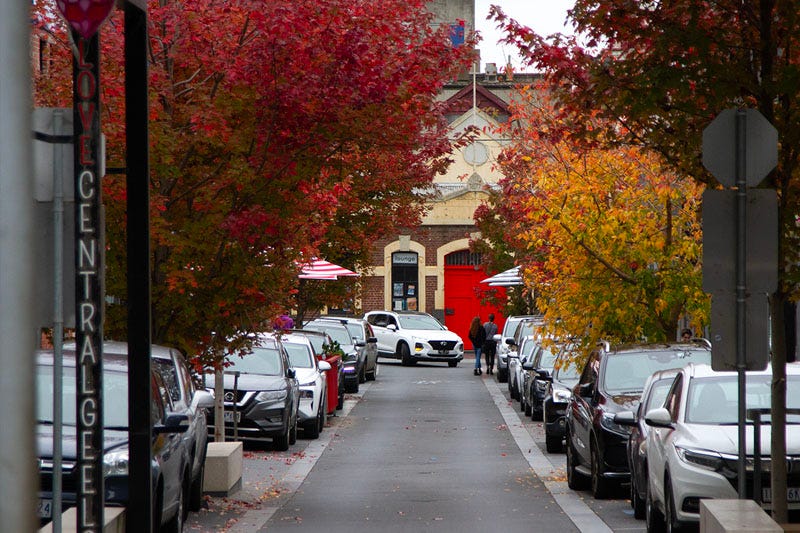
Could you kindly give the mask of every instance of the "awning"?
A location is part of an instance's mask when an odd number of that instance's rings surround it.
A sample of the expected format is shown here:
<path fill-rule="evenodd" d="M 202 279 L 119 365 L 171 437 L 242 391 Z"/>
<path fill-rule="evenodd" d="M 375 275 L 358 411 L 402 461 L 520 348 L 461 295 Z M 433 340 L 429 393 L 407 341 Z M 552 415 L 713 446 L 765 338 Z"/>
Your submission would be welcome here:
<path fill-rule="evenodd" d="M 313 259 L 310 263 L 303 265 L 301 272 L 298 276 L 301 279 L 330 280 L 336 280 L 340 276 L 358 276 L 359 274 L 348 269 L 321 259 Z"/>
<path fill-rule="evenodd" d="M 514 286 L 523 285 L 523 281 L 519 265 L 512 268 L 485 279 L 482 280 L 481 283 L 486 283 L 492 286 Z"/>

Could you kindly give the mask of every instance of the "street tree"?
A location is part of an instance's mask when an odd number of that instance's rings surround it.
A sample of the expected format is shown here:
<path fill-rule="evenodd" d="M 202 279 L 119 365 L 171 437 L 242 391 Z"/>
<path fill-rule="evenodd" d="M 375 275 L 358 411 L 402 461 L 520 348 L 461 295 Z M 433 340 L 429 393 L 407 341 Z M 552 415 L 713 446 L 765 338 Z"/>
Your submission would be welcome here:
<path fill-rule="evenodd" d="M 625 0 L 577 0 L 568 15 L 578 36 L 545 38 L 509 18 L 497 7 L 490 16 L 507 32 L 507 41 L 518 45 L 526 56 L 556 86 L 563 120 L 585 137 L 597 139 L 600 133 L 581 124 L 581 114 L 596 108 L 608 122 L 603 140 L 634 141 L 660 154 L 676 171 L 714 187 L 717 181 L 701 166 L 701 133 L 714 117 L 727 108 L 756 108 L 779 130 L 779 164 L 761 185 L 776 188 L 779 200 L 779 289 L 771 298 L 773 393 L 772 454 L 773 494 L 786 494 L 784 416 L 787 349 L 793 357 L 795 346 L 787 346 L 787 339 L 794 339 L 794 303 L 798 298 L 798 207 L 798 153 L 800 129 L 797 99 L 800 58 L 797 43 L 800 20 L 796 3 L 762 0 L 757 2 L 681 0 L 670 2 L 632 2 Z M 776 498 L 772 513 L 779 522 L 787 521 L 786 499 Z"/>

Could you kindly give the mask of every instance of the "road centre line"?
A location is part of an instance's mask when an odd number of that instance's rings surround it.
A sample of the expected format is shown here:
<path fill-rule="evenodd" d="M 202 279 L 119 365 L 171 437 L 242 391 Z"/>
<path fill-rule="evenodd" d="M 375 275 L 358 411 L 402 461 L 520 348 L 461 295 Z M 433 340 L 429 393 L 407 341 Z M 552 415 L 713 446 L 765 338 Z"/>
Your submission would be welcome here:
<path fill-rule="evenodd" d="M 568 487 L 566 482 L 550 480 L 553 475 L 559 468 L 540 449 L 529 432 L 525 427 L 516 411 L 510 406 L 507 398 L 501 391 L 495 379 L 482 379 L 495 404 L 502 415 L 508 429 L 521 452 L 535 473 L 544 484 L 562 510 L 581 532 L 588 533 L 611 533 L 612 531 L 598 515 L 594 513 L 590 507 L 584 503 L 578 495 Z"/>

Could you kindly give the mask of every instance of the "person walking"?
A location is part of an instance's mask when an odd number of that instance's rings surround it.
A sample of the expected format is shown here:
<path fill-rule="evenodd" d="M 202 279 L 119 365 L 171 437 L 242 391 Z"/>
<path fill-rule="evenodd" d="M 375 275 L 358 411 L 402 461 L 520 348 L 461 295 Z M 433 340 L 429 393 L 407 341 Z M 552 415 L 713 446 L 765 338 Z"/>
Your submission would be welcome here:
<path fill-rule="evenodd" d="M 475 356 L 474 375 L 482 375 L 481 360 L 481 352 L 486 339 L 486 333 L 479 316 L 475 316 L 471 322 L 468 335 L 469 339 L 472 343 Z"/>
<path fill-rule="evenodd" d="M 483 347 L 483 351 L 486 359 L 487 374 L 493 374 L 493 370 L 496 351 L 496 342 L 493 337 L 498 333 L 498 327 L 494 320 L 494 314 L 489 314 L 488 317 L 489 320 L 483 325 L 486 337 Z"/>

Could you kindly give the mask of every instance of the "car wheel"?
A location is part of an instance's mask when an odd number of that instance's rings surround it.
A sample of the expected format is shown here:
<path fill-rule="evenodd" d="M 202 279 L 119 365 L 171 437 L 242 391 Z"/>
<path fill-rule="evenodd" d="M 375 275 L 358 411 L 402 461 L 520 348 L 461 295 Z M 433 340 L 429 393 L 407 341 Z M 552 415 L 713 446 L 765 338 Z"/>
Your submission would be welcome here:
<path fill-rule="evenodd" d="M 636 483 L 636 478 L 633 472 L 631 472 L 631 480 L 630 499 L 635 518 L 640 520 L 645 518 L 645 500 L 639 496 L 639 489 Z M 646 464 L 642 468 L 646 470 Z"/>
<path fill-rule="evenodd" d="M 593 495 L 595 499 L 604 499 L 608 498 L 611 492 L 611 482 L 605 478 L 603 476 L 604 471 L 599 451 L 596 443 L 593 443 L 591 447 L 591 487 Z"/>
<path fill-rule="evenodd" d="M 200 463 L 200 468 L 197 476 L 192 481 L 188 503 L 188 509 L 196 513 L 201 509 L 203 501 L 204 462 L 204 458 Z"/>
<path fill-rule="evenodd" d="M 665 526 L 663 515 L 658 511 L 654 504 L 650 487 L 650 483 L 649 480 L 646 491 L 645 514 L 647 533 L 660 533 L 664 532 Z"/>
<path fill-rule="evenodd" d="M 558 453 L 562 451 L 562 440 L 560 436 L 546 435 L 546 451 L 549 453 Z"/>
<path fill-rule="evenodd" d="M 343 409 L 344 403 L 344 393 L 343 389 L 340 389 L 339 392 L 338 396 L 338 400 L 336 409 L 339 410 Z"/>
<path fill-rule="evenodd" d="M 664 520 L 667 533 L 677 532 L 682 530 L 683 524 L 678 520 L 676 515 L 674 498 L 672 493 L 670 477 L 665 476 L 665 485 L 664 489 L 665 495 L 665 504 L 664 502 L 665 511 Z"/>
<path fill-rule="evenodd" d="M 318 416 L 313 419 L 306 422 L 303 427 L 303 436 L 308 439 L 318 439 L 319 435 L 320 418 Z"/>
<path fill-rule="evenodd" d="M 584 490 L 588 487 L 587 478 L 576 470 L 577 462 L 576 453 L 568 436 L 566 447 L 566 467 L 568 487 L 573 490 Z"/>
<path fill-rule="evenodd" d="M 377 362 L 376 362 L 371 372 L 366 373 L 366 380 L 369 381 L 374 381 L 376 378 L 378 371 L 378 367 Z"/>
<path fill-rule="evenodd" d="M 176 511 L 173 516 L 161 529 L 161 533 L 182 533 L 184 521 L 187 511 L 185 508 L 185 498 L 188 491 L 182 486 Z"/>
<path fill-rule="evenodd" d="M 508 381 L 508 373 L 507 369 L 498 369 L 497 375 L 497 379 L 499 383 L 504 383 Z"/>
<path fill-rule="evenodd" d="M 297 442 L 298 421 L 297 417 L 295 417 L 294 422 L 291 427 L 289 433 L 289 437 L 288 439 L 289 445 L 293 445 Z"/>
<path fill-rule="evenodd" d="M 448 366 L 452 368 L 457 367 L 458 363 L 458 361 L 448 361 Z"/>
<path fill-rule="evenodd" d="M 410 350 L 408 345 L 404 342 L 399 344 L 398 348 L 398 352 L 401 360 L 401 364 L 404 366 L 411 366 L 414 362 L 410 355 Z"/>
<path fill-rule="evenodd" d="M 323 407 L 321 410 L 319 421 L 319 427 L 318 431 L 320 434 L 323 430 L 327 422 L 328 405 L 327 400 L 327 394 L 324 400 Z"/>
<path fill-rule="evenodd" d="M 273 445 L 276 451 L 287 451 L 289 448 L 290 421 L 287 421 L 286 427 L 284 429 L 281 435 L 274 437 L 273 441 Z"/>
<path fill-rule="evenodd" d="M 366 363 L 363 363 L 361 367 L 358 377 L 358 382 L 361 383 L 365 383 L 367 379 L 366 376 Z"/>

